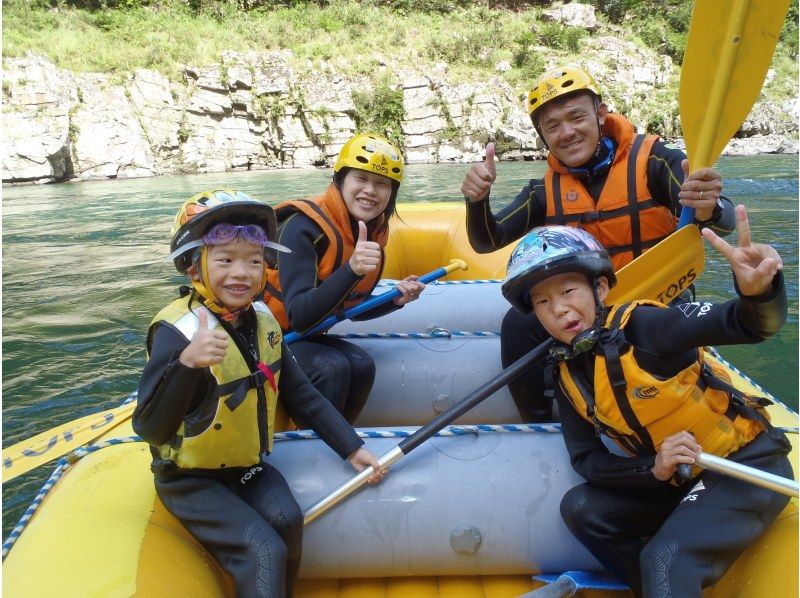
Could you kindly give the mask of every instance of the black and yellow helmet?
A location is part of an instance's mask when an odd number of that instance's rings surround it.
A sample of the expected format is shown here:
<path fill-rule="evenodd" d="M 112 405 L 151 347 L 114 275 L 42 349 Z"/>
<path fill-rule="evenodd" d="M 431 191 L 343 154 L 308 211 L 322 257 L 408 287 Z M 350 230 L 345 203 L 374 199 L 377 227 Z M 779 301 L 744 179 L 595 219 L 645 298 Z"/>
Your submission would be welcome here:
<path fill-rule="evenodd" d="M 354 136 L 346 142 L 339 153 L 337 160 L 334 166 L 334 172 L 338 173 L 342 168 L 352 168 L 383 175 L 401 184 L 403 176 L 403 158 L 401 153 L 396 147 L 383 137 L 372 133 L 362 133 Z"/>
<path fill-rule="evenodd" d="M 191 265 L 191 250 L 202 244 L 202 236 L 215 224 L 224 222 L 232 224 L 255 224 L 262 227 L 268 239 L 276 239 L 277 223 L 273 208 L 267 204 L 251 197 L 243 192 L 230 189 L 205 190 L 189 198 L 180 208 L 173 222 L 171 233 L 170 256 L 179 272 L 185 273 Z M 272 242 L 267 247 L 276 248 Z"/>
<path fill-rule="evenodd" d="M 566 65 L 546 71 L 539 79 L 528 95 L 527 102 L 527 109 L 533 124 L 537 125 L 535 118 L 536 112 L 549 102 L 565 95 L 584 90 L 589 91 L 599 98 L 601 96 L 598 85 L 590 74 L 576 65 Z"/>
<path fill-rule="evenodd" d="M 506 279 L 501 289 L 503 295 L 520 313 L 530 313 L 533 309 L 530 299 L 530 290 L 538 283 L 550 277 L 560 274 L 574 272 L 584 273 L 591 281 L 600 276 L 606 276 L 610 288 L 616 284 L 616 278 L 610 258 L 606 250 L 597 239 L 585 230 L 568 226 L 554 225 L 534 228 L 520 241 L 509 257 Z"/>

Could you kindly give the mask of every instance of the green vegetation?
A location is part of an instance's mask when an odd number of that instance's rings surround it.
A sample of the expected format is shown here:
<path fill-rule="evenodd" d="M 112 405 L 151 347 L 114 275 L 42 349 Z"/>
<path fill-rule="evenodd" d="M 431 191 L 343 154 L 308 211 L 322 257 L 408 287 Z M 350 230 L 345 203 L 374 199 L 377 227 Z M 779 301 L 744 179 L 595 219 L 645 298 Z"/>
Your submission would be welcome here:
<path fill-rule="evenodd" d="M 404 146 L 404 137 L 400 126 L 404 118 L 403 97 L 402 89 L 392 85 L 388 79 L 381 79 L 371 90 L 364 92 L 354 92 L 353 97 L 355 108 L 354 120 L 358 129 L 364 131 L 369 130 L 383 135 L 394 144 L 400 147 Z"/>
<path fill-rule="evenodd" d="M 261 0 L 3 0 L 3 53 L 5 57 L 21 56 L 28 51 L 47 56 L 59 66 L 78 72 L 90 71 L 125 74 L 136 68 L 153 68 L 176 80 L 180 77 L 180 64 L 200 66 L 220 61 L 221 50 L 273 49 L 290 48 L 298 61 L 323 59 L 335 62 L 343 72 L 370 74 L 377 69 L 379 60 L 402 64 L 446 62 L 454 75 L 476 81 L 494 73 L 494 65 L 505 60 L 512 66 L 504 75 L 511 84 L 527 83 L 544 69 L 542 46 L 550 46 L 554 53 L 568 59 L 580 51 L 586 31 L 539 19 L 544 2 L 501 2 L 491 5 L 479 0 L 375 0 L 364 2 L 337 0 L 314 2 Z"/>
<path fill-rule="evenodd" d="M 201 66 L 218 63 L 224 80 L 230 67 L 221 60 L 222 50 L 292 50 L 296 68 L 326 60 L 343 74 L 367 76 L 377 87 L 356 99 L 361 122 L 399 140 L 402 106 L 390 81 L 383 80 L 382 67 L 425 66 L 446 62 L 449 76 L 458 81 L 484 81 L 493 76 L 503 77 L 517 93 L 524 93 L 552 55 L 565 62 L 581 58 L 589 38 L 585 30 L 541 19 L 542 11 L 552 6 L 545 0 L 257 0 L 3 0 L 3 56 L 23 56 L 27 52 L 44 55 L 60 67 L 79 72 L 115 73 L 121 78 L 136 68 L 156 69 L 174 81 L 182 80 L 182 65 Z M 601 25 L 619 28 L 618 35 L 670 55 L 676 63 L 681 63 L 691 15 L 691 4 L 682 0 L 580 0 L 595 6 Z M 774 66 L 778 80 L 765 91 L 776 99 L 796 95 L 798 42 L 797 0 L 793 0 Z M 275 118 L 285 109 L 277 98 L 262 98 L 257 109 L 265 116 Z M 511 66 L 501 73 L 495 68 L 501 61 Z"/>

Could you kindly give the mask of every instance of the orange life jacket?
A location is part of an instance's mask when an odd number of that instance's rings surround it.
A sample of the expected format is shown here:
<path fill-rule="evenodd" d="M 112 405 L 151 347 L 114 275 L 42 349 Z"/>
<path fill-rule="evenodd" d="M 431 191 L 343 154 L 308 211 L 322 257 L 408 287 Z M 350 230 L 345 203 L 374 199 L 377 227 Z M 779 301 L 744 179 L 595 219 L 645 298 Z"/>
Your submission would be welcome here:
<path fill-rule="evenodd" d="M 559 224 L 579 227 L 591 233 L 608 250 L 615 272 L 677 229 L 677 220 L 668 208 L 651 197 L 647 185 L 647 163 L 653 145 L 659 138 L 654 135 L 637 135 L 632 124 L 621 115 L 609 114 L 603 126 L 604 133 L 617 143 L 615 155 L 599 198 L 596 203 L 580 180 L 569 172 L 551 152 L 545 179 L 547 209 L 545 225 Z"/>
<path fill-rule="evenodd" d="M 293 200 L 283 202 L 275 207 L 275 213 L 279 223 L 279 240 L 282 227 L 290 215 L 300 212 L 315 222 L 323 232 L 329 242 L 325 254 L 317 262 L 317 280 L 319 284 L 350 259 L 355 247 L 356 239 L 354 239 L 349 213 L 339 190 L 332 182 L 324 194 L 313 199 Z M 384 248 L 388 239 L 388 230 L 376 236 L 370 233 L 369 240 L 377 243 L 382 247 L 380 266 L 364 276 L 336 308 L 323 316 L 320 321 L 339 310 L 345 310 L 361 302 L 368 297 L 377 284 L 384 267 Z M 282 292 L 278 269 L 268 268 L 268 279 L 265 290 L 265 301 L 283 330 L 290 329 L 285 307 L 283 303 Z"/>
<path fill-rule="evenodd" d="M 724 457 L 751 441 L 768 426 L 768 417 L 762 406 L 770 401 L 750 397 L 733 387 L 723 365 L 703 356 L 704 352 L 698 348 L 696 361 L 670 379 L 660 379 L 637 365 L 632 347 L 624 343 L 624 335 L 619 333 L 629 321 L 632 312 L 638 305 L 653 305 L 666 308 L 664 304 L 648 301 L 638 301 L 613 308 L 607 316 L 606 327 L 609 331 L 601 335 L 601 353 L 595 359 L 593 388 L 587 388 L 585 380 L 568 361 L 559 362 L 559 384 L 567 397 L 582 417 L 594 425 L 597 432 L 606 434 L 629 454 L 656 454 L 665 438 L 683 430 L 691 431 L 704 452 Z"/>

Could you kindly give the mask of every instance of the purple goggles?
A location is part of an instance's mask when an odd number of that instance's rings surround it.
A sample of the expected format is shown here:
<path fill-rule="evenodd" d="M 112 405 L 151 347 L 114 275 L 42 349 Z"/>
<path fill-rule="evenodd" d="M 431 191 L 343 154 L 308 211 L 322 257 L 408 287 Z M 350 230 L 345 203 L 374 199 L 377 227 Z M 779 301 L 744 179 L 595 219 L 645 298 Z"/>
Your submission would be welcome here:
<path fill-rule="evenodd" d="M 213 226 L 202 238 L 204 245 L 218 245 L 227 243 L 232 241 L 238 237 L 246 241 L 251 242 L 267 248 L 268 242 L 267 236 L 262 227 L 254 224 L 240 225 L 236 225 L 228 223 L 220 223 Z"/>
<path fill-rule="evenodd" d="M 185 244 L 173 252 L 167 257 L 167 261 L 171 261 L 180 255 L 188 251 L 205 245 L 210 246 L 225 244 L 232 241 L 238 237 L 248 242 L 254 243 L 264 247 L 287 253 L 292 252 L 287 247 L 269 240 L 263 228 L 255 224 L 237 225 L 226 223 L 218 223 L 209 229 L 202 238 Z"/>

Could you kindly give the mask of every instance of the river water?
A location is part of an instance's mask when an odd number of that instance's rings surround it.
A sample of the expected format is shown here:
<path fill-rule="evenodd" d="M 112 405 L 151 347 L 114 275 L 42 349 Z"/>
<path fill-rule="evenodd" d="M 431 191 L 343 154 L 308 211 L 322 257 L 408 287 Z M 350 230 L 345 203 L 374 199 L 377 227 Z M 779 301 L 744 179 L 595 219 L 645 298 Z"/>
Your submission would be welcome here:
<path fill-rule="evenodd" d="M 183 200 L 204 188 L 233 187 L 270 202 L 322 192 L 330 180 L 330 170 L 295 170 L 266 172 L 178 176 L 120 181 L 4 188 L 2 205 L 3 447 L 70 420 L 116 406 L 136 388 L 145 357 L 144 348 L 146 330 L 153 315 L 173 298 L 182 279 L 165 260 L 172 218 Z M 797 156 L 725 157 L 716 165 L 723 175 L 726 195 L 748 206 L 755 241 L 772 242 L 783 256 L 790 300 L 789 322 L 776 337 L 758 346 L 722 348 L 724 355 L 787 405 L 798 409 L 798 163 Z M 459 200 L 465 165 L 411 165 L 399 199 L 403 202 Z M 3 534 L 4 538 L 53 469 L 49 464 L 3 485 Z M 498 163 L 498 179 L 493 190 L 493 206 L 509 201 L 530 178 L 544 173 L 544 162 Z M 698 282 L 699 296 L 718 302 L 731 296 L 732 285 L 726 261 L 709 248 L 706 272 Z"/>

